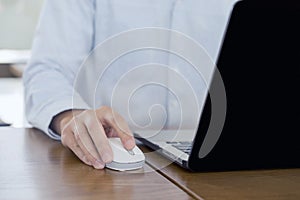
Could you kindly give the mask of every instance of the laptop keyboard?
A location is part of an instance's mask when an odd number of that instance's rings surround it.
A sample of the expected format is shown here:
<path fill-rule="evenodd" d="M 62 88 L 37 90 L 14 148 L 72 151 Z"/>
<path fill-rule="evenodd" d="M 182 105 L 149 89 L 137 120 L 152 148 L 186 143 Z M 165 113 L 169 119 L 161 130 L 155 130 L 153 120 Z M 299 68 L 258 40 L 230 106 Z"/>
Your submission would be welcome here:
<path fill-rule="evenodd" d="M 179 142 L 169 141 L 165 143 L 170 144 L 171 144 L 171 145 L 179 150 L 185 152 L 183 153 L 190 154 L 191 152 L 192 146 L 192 142 L 185 142 L 183 141 Z"/>

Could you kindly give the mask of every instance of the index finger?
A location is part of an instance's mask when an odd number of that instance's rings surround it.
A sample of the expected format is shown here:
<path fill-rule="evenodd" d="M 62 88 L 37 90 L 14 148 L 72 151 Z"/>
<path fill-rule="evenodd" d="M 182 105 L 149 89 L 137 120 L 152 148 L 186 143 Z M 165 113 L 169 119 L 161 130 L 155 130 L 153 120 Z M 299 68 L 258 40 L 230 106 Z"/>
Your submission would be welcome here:
<path fill-rule="evenodd" d="M 94 111 L 88 111 L 85 116 L 83 115 L 84 120 L 84 124 L 90 137 L 91 141 L 99 154 L 102 160 L 106 163 L 107 163 L 111 162 L 113 158 L 113 154 L 104 130 L 102 125 L 101 124 L 98 120 L 97 116 L 95 115 Z"/>
<path fill-rule="evenodd" d="M 130 150 L 134 148 L 136 144 L 135 145 L 135 140 L 131 131 L 129 128 L 129 127 L 125 120 L 116 112 L 109 108 L 107 110 L 107 108 L 103 110 L 100 109 L 99 113 L 97 113 L 97 115 L 102 123 L 103 125 L 111 127 L 116 135 L 121 139 L 123 145 L 126 149 Z"/>

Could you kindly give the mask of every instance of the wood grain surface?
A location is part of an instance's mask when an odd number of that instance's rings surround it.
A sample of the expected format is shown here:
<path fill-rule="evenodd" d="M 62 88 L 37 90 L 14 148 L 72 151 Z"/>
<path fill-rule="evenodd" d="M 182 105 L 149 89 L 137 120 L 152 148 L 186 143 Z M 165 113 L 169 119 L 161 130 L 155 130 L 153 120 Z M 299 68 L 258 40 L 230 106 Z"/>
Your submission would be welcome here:
<path fill-rule="evenodd" d="M 300 169 L 284 169 L 262 170 L 237 171 L 217 172 L 190 172 L 176 165 L 171 163 L 160 155 L 154 152 L 148 153 L 152 151 L 146 147 L 142 148 L 145 153 L 148 164 L 159 170 L 161 174 L 180 187 L 188 193 L 198 199 L 213 200 L 255 200 L 253 199 L 262 200 L 300 200 Z"/>
<path fill-rule="evenodd" d="M 119 172 L 106 169 L 102 170 L 96 170 L 82 163 L 67 149 L 62 146 L 60 142 L 55 141 L 49 138 L 39 131 L 34 129 L 26 129 L 0 128 L 0 199 L 10 200 L 21 199 L 41 199 L 45 200 L 64 199 L 103 199 L 107 200 L 120 199 L 194 199 L 167 179 L 146 165 L 141 170 L 128 172 Z"/>

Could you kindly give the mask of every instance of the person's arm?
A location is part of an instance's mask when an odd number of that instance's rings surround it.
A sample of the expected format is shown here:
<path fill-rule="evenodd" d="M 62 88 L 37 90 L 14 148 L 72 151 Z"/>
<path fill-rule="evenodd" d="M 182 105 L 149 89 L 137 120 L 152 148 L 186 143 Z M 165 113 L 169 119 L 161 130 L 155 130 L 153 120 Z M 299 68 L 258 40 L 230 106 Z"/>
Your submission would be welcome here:
<path fill-rule="evenodd" d="M 32 56 L 28 65 L 24 73 L 26 112 L 27 119 L 33 126 L 42 130 L 54 139 L 61 139 L 58 135 L 49 130 L 49 126 L 52 118 L 61 112 L 71 109 L 88 109 L 89 107 L 80 97 L 77 93 L 73 94 L 73 82 L 77 71 L 84 59 L 93 48 L 93 28 L 94 8 L 92 0 L 79 1 L 71 0 L 46 0 L 44 5 L 36 32 L 32 49 Z M 72 98 L 76 98 L 76 105 L 73 105 Z"/>
<path fill-rule="evenodd" d="M 112 157 L 112 152 L 106 136 L 120 137 L 126 149 L 134 148 L 135 143 L 133 137 L 124 119 L 109 108 L 104 106 L 96 110 L 89 110 L 89 106 L 81 98 L 79 94 L 74 93 L 73 83 L 77 72 L 84 59 L 93 48 L 94 30 L 94 2 L 91 0 L 78 1 L 74 0 L 46 0 L 34 41 L 32 52 L 32 57 L 24 74 L 26 113 L 27 119 L 33 126 L 42 130 L 54 139 L 61 139 L 62 143 L 73 151 L 83 162 L 96 168 L 103 168 L 106 163 L 111 161 Z M 72 104 L 76 101 L 76 105 Z"/>

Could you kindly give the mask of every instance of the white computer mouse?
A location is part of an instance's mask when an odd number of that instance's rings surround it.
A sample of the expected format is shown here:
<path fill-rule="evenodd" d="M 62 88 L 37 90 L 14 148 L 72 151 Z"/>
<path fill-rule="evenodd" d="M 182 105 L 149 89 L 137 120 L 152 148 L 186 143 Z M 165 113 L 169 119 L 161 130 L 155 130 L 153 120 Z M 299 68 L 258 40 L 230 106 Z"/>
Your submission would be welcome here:
<path fill-rule="evenodd" d="M 112 149 L 113 155 L 113 161 L 110 163 L 106 164 L 106 167 L 110 169 L 121 171 L 129 170 L 133 170 L 137 169 L 142 168 L 145 162 L 145 157 L 142 151 L 136 146 L 131 150 L 126 150 L 121 142 L 120 138 L 109 138 L 108 140 Z"/>

